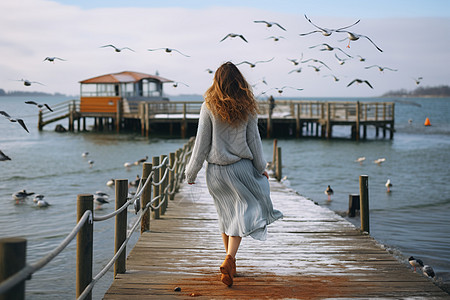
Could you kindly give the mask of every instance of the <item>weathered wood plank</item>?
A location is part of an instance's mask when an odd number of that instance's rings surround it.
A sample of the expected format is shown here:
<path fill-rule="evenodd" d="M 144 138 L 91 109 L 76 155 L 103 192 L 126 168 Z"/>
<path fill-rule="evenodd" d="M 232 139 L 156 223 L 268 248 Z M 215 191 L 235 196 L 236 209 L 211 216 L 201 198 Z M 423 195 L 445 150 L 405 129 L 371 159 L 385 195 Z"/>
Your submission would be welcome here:
<path fill-rule="evenodd" d="M 281 208 L 285 218 L 270 225 L 268 239 L 264 242 L 244 238 L 237 256 L 237 276 L 233 287 L 228 288 L 220 282 L 219 267 L 225 255 L 217 224 L 215 207 L 203 183 L 194 194 L 190 186 L 182 186 L 178 195 L 170 202 L 165 215 L 157 220 L 152 220 L 151 231 L 143 234 L 128 256 L 126 273 L 118 275 L 103 299 L 184 299 L 193 295 L 201 299 L 306 299 L 341 298 L 364 299 L 378 297 L 397 299 L 406 298 L 449 299 L 449 295 L 441 290 L 428 279 L 398 261 L 370 236 L 364 235 L 349 222 L 327 209 L 319 206 L 290 189 L 271 180 L 271 194 L 275 208 Z M 174 287 L 181 287 L 181 292 L 175 292 Z M 204 181 L 202 172 L 199 179 Z"/>

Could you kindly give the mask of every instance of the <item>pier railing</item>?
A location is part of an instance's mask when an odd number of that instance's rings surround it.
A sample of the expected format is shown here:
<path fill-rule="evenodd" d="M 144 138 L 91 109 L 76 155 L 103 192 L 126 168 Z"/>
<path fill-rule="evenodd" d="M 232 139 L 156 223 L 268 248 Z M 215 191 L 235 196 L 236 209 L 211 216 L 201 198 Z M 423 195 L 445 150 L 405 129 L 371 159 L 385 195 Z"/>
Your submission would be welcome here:
<path fill-rule="evenodd" d="M 0 239 L 0 299 L 25 299 L 25 280 L 29 279 L 31 275 L 42 268 L 63 251 L 76 236 L 77 238 L 76 273 L 76 299 L 92 299 L 92 290 L 98 280 L 114 265 L 114 275 L 125 272 L 126 252 L 126 246 L 131 236 L 140 224 L 142 233 L 150 229 L 150 210 L 153 210 L 153 218 L 159 218 L 161 214 L 164 214 L 170 199 L 174 199 L 183 178 L 185 168 L 191 154 L 194 141 L 193 137 L 184 146 L 168 156 L 153 157 L 152 163 L 143 163 L 143 174 L 134 197 L 128 197 L 128 180 L 115 180 L 115 191 L 116 211 L 104 216 L 95 216 L 93 206 L 93 194 L 82 194 L 77 196 L 77 224 L 61 243 L 52 251 L 34 263 L 26 264 L 26 239 L 20 238 L 10 238 Z M 97 275 L 92 276 L 93 260 L 93 222 L 108 220 L 112 217 L 116 217 L 115 226 L 115 254 L 111 259 Z M 135 213 L 139 215 L 127 236 L 127 207 L 134 204 Z"/>

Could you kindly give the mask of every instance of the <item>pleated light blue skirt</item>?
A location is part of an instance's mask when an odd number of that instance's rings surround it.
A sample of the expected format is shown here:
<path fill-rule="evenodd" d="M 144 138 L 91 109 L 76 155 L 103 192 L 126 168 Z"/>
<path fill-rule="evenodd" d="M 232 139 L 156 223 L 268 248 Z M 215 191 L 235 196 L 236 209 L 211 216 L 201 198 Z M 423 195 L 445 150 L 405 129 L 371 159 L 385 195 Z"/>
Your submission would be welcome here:
<path fill-rule="evenodd" d="M 219 165 L 208 163 L 206 171 L 206 179 L 209 192 L 213 198 L 218 215 L 219 231 L 230 236 L 250 236 L 258 240 L 265 240 L 267 235 L 267 225 L 283 217 L 283 214 L 279 211 L 274 209 L 270 197 L 270 187 L 267 178 L 256 170 L 250 160 L 243 159 L 235 163 L 228 165 Z"/>

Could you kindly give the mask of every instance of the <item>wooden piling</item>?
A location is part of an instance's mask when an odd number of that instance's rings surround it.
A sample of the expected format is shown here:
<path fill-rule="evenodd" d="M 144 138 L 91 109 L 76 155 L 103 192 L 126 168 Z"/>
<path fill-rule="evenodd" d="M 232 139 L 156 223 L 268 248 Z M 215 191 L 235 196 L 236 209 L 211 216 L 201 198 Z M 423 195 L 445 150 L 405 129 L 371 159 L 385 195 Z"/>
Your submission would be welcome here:
<path fill-rule="evenodd" d="M 356 210 L 360 210 L 360 196 L 357 194 L 350 194 L 349 197 L 349 202 L 348 217 L 355 217 L 356 213 Z"/>
<path fill-rule="evenodd" d="M 173 190 L 174 190 L 175 178 L 175 172 L 176 170 L 174 168 L 175 158 L 175 154 L 176 153 L 172 152 L 170 153 L 169 154 L 169 165 L 170 169 L 174 169 L 174 170 L 169 172 L 169 185 L 170 189 L 169 192 Z M 171 194 L 170 194 L 169 198 L 170 200 L 174 200 L 175 193 Z"/>
<path fill-rule="evenodd" d="M 120 213 L 116 215 L 115 220 L 115 248 L 114 252 L 117 253 L 124 242 L 125 242 L 127 234 L 127 208 Z M 115 210 L 117 210 L 123 206 L 127 202 L 128 190 L 128 180 L 124 179 L 115 180 Z M 116 261 L 114 265 L 114 277 L 119 273 L 125 273 L 126 269 L 126 250 L 125 248 Z"/>
<path fill-rule="evenodd" d="M 76 267 L 76 297 L 78 298 L 89 284 L 91 283 L 92 279 L 93 255 L 93 222 L 86 221 L 77 235 Z M 79 194 L 77 198 L 77 223 L 86 211 L 90 211 L 93 212 L 93 194 Z M 92 292 L 89 292 L 85 299 L 92 300 Z"/>
<path fill-rule="evenodd" d="M 281 147 L 277 147 L 277 151 L 276 152 L 277 156 L 276 161 L 276 170 L 275 175 L 276 173 L 276 178 L 279 182 L 281 180 L 282 176 L 282 164 L 281 151 Z"/>
<path fill-rule="evenodd" d="M 26 248 L 27 240 L 23 238 L 14 237 L 10 238 L 4 238 L 0 239 L 0 283 L 4 281 L 25 267 L 26 263 Z M 0 300 L 19 299 L 25 299 L 25 281 L 21 282 L 4 293 L 0 295 Z"/>
<path fill-rule="evenodd" d="M 141 210 L 144 210 L 146 206 L 151 200 L 152 186 L 150 182 L 149 182 L 145 188 L 144 188 L 140 198 L 141 204 Z M 150 231 L 150 214 L 151 216 L 150 209 L 142 216 L 141 225 L 141 234 L 146 231 Z M 143 172 L 141 180 L 143 185 L 152 172 L 152 163 L 144 162 L 143 165 Z"/>
<path fill-rule="evenodd" d="M 277 139 L 274 139 L 273 142 L 273 153 L 272 166 L 272 170 L 274 170 L 274 172 L 276 167 L 277 151 Z"/>
<path fill-rule="evenodd" d="M 153 197 L 154 199 L 158 197 L 160 194 L 160 187 L 158 186 L 153 186 Z M 154 170 L 153 182 L 157 183 L 158 182 L 160 181 L 159 170 Z M 160 217 L 160 209 L 153 209 L 152 214 L 154 219 L 159 219 Z M 157 167 L 160 163 L 160 161 L 159 157 L 156 156 L 152 158 L 153 167 Z M 157 207 L 159 204 L 160 200 L 158 198 L 153 204 L 153 206 Z"/>
<path fill-rule="evenodd" d="M 359 177 L 360 191 L 360 211 L 361 227 L 361 231 L 365 232 L 370 233 L 369 218 L 369 204 L 368 183 L 368 176 L 366 175 L 362 175 Z"/>
<path fill-rule="evenodd" d="M 167 186 L 168 181 L 168 177 L 166 177 L 159 187 L 159 191 L 163 198 L 162 197 L 161 201 L 164 201 L 160 208 L 160 211 L 161 215 L 164 215 L 167 208 L 167 207 L 168 202 L 167 195 L 165 192 L 165 190 Z M 160 178 L 163 178 L 164 174 L 167 168 L 165 163 L 159 170 Z M 160 155 L 160 162 L 163 162 L 167 155 Z"/>

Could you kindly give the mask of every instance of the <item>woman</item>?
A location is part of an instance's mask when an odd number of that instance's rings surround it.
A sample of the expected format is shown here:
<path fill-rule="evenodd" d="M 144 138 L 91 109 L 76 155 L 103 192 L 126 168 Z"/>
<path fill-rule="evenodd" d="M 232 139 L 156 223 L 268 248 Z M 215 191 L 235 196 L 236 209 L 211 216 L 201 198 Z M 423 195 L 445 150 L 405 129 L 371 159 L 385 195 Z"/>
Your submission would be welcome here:
<path fill-rule="evenodd" d="M 188 183 L 193 184 L 205 160 L 207 161 L 206 178 L 208 189 L 213 199 L 218 215 L 219 226 L 227 255 L 220 268 L 222 282 L 229 286 L 233 285 L 233 277 L 236 271 L 235 259 L 242 237 L 248 235 L 259 240 L 266 240 L 267 225 L 282 217 L 282 212 L 273 209 L 267 172 L 265 170 L 266 162 L 263 157 L 262 145 L 258 129 L 257 114 L 257 104 L 249 85 L 236 66 L 230 61 L 217 68 L 212 86 L 205 92 L 205 101 L 202 105 L 200 115 L 196 139 L 191 158 L 186 168 L 185 174 Z"/>

